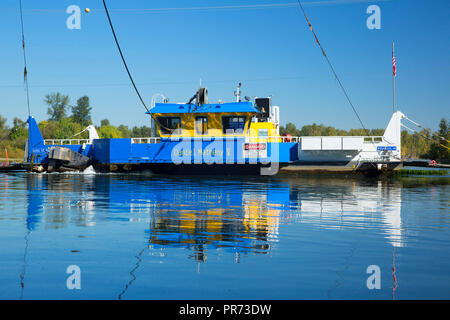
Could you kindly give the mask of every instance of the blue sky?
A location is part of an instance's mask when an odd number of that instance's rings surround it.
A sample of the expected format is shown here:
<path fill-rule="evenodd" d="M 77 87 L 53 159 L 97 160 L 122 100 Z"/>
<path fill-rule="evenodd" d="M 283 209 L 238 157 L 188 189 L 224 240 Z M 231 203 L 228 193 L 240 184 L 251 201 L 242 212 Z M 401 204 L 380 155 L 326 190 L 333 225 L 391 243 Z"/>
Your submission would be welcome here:
<path fill-rule="evenodd" d="M 273 104 L 280 105 L 281 123 L 294 122 L 298 127 L 315 122 L 343 129 L 359 128 L 360 124 L 334 78 L 297 6 L 165 10 L 150 9 L 260 5 L 265 4 L 294 4 L 296 0 L 178 0 L 130 1 L 107 0 L 115 29 L 129 66 L 144 99 L 149 104 L 153 94 L 162 93 L 173 102 L 187 101 L 198 88 L 199 80 L 208 87 L 210 101 L 234 101 L 233 92 L 238 82 L 243 82 L 243 94 L 249 96 L 273 96 Z M 441 117 L 449 118 L 450 75 L 450 20 L 448 16 L 450 0 L 336 1 L 304 1 L 304 7 L 320 40 L 366 126 L 370 128 L 385 128 L 392 110 L 392 79 L 391 44 L 394 39 L 397 65 L 396 90 L 396 104 L 407 116 L 435 130 Z M 58 91 L 70 96 L 73 104 L 81 95 L 89 95 L 93 109 L 92 117 L 95 124 L 108 117 L 112 124 L 148 125 L 149 120 L 129 81 L 114 42 L 101 1 L 69 0 L 23 0 L 31 106 L 31 111 L 38 121 L 47 119 L 47 107 L 43 101 L 45 94 Z M 2 0 L 0 4 L 1 65 L 0 80 L 0 113 L 11 122 L 14 117 L 27 118 L 27 111 L 23 80 L 23 60 L 21 48 L 18 0 Z M 82 13 L 80 30 L 66 29 L 66 8 L 73 4 L 91 8 L 91 13 Z M 381 10 L 381 30 L 369 30 L 366 26 L 367 6 L 377 4 Z"/>

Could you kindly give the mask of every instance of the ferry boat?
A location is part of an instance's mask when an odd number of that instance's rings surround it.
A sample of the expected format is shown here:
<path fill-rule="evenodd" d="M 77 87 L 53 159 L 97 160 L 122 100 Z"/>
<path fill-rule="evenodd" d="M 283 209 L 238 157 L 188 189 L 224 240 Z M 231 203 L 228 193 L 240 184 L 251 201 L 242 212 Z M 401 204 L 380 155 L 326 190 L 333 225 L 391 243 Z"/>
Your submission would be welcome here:
<path fill-rule="evenodd" d="M 246 97 L 242 102 L 240 84 L 235 92 L 236 101 L 228 103 L 208 103 L 208 90 L 202 87 L 188 103 L 157 103 L 147 112 L 152 122 L 152 137 L 100 139 L 93 125 L 86 128 L 89 133 L 89 139 L 61 139 L 44 140 L 34 117 L 29 117 L 29 138 L 26 155 L 31 171 L 44 172 L 75 170 L 82 170 L 92 165 L 97 172 L 136 172 L 174 174 L 251 174 L 272 175 L 281 172 L 320 171 L 378 173 L 402 168 L 400 134 L 402 114 L 399 110 L 393 114 L 383 136 L 333 136 L 303 137 L 283 136 L 279 134 L 280 107 L 272 105 L 272 98 L 256 98 L 252 101 Z"/>

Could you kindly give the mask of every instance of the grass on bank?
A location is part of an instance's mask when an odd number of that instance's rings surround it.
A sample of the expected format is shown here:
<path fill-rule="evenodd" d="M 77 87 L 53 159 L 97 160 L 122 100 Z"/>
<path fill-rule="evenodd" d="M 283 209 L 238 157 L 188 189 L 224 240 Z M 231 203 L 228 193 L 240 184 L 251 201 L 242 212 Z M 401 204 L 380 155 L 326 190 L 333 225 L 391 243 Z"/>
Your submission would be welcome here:
<path fill-rule="evenodd" d="M 409 175 L 433 175 L 444 176 L 448 175 L 448 170 L 418 170 L 404 169 L 400 169 L 402 170 L 394 171 L 393 174 L 396 175 L 402 176 Z"/>

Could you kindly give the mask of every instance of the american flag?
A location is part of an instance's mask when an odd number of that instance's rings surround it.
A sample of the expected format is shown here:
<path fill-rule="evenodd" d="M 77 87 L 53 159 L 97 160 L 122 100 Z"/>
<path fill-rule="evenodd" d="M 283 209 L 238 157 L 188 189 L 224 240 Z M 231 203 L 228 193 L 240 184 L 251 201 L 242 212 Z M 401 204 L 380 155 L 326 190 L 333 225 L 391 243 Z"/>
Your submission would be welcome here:
<path fill-rule="evenodd" d="M 392 52 L 392 57 L 393 71 L 393 75 L 395 78 L 396 74 L 396 66 L 394 52 L 394 46 Z"/>

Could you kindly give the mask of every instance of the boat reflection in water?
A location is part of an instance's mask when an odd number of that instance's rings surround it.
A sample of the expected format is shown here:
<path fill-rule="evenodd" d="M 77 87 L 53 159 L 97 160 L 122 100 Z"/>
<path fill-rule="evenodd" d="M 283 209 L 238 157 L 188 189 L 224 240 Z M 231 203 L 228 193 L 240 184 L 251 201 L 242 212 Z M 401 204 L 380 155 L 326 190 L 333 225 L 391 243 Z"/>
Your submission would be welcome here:
<path fill-rule="evenodd" d="M 244 179 L 236 177 L 219 180 L 215 178 L 187 178 L 183 179 L 126 175 L 68 175 L 58 174 L 38 175 L 24 175 L 28 186 L 28 205 L 27 228 L 32 230 L 42 223 L 46 229 L 60 229 L 72 224 L 78 226 L 93 227 L 105 221 L 148 222 L 145 237 L 151 247 L 157 249 L 183 247 L 192 250 L 191 258 L 206 262 L 208 250 L 222 250 L 235 253 L 238 261 L 238 255 L 244 253 L 268 253 L 278 242 L 280 225 L 295 223 L 311 224 L 322 229 L 368 228 L 374 223 L 382 224 L 385 237 L 392 246 L 402 246 L 401 201 L 402 181 L 375 181 L 315 178 L 287 178 L 283 177 L 267 179 L 261 178 Z"/>
<path fill-rule="evenodd" d="M 398 181 L 389 182 L 385 181 L 374 181 L 370 183 L 362 181 L 332 180 L 324 180 L 323 183 L 324 192 L 300 200 L 300 206 L 302 221 L 304 223 L 314 223 L 319 225 L 323 228 L 365 228 L 370 227 L 371 223 L 381 219 L 385 236 L 392 246 L 402 246 L 401 203 L 402 182 Z M 321 182 L 318 179 L 316 187 L 320 186 Z"/>
<path fill-rule="evenodd" d="M 90 288 L 79 292 L 85 298 L 109 297 L 115 292 L 120 298 L 169 297 L 228 298 L 236 296 L 245 297 L 304 298 L 369 297 L 375 294 L 380 298 L 412 296 L 408 286 L 425 270 L 432 270 L 421 288 L 433 285 L 438 289 L 432 293 L 440 296 L 443 282 L 433 276 L 445 267 L 446 250 L 438 245 L 447 241 L 448 183 L 435 178 L 346 179 L 317 176 L 233 177 L 174 177 L 108 174 L 0 174 L 0 243 L 4 244 L 1 254 L 4 269 L 9 278 L 3 281 L 8 290 L 17 290 L 17 296 L 28 298 L 40 297 L 42 285 L 51 286 L 45 297 L 71 297 L 75 293 L 60 289 L 66 280 L 64 272 L 69 265 L 79 265 L 86 276 L 84 284 Z M 364 285 L 367 278 L 366 267 L 378 264 L 383 272 L 381 292 L 369 291 Z M 421 242 L 422 238 L 435 239 L 431 242 Z M 439 265 L 430 267 L 430 262 L 439 261 Z M 420 296 L 422 288 L 414 293 Z"/>
<path fill-rule="evenodd" d="M 274 207 L 275 203 L 270 203 L 264 195 L 258 193 L 254 194 L 242 192 L 229 192 L 225 190 L 217 191 L 210 189 L 211 191 L 184 190 L 173 194 L 174 202 L 184 204 L 183 208 L 167 208 L 169 203 L 160 202 L 156 209 L 156 213 L 151 220 L 148 232 L 149 242 L 154 248 L 162 248 L 174 246 L 178 247 L 183 246 L 195 252 L 190 257 L 203 262 L 207 260 L 207 250 L 220 249 L 235 253 L 236 261 L 239 261 L 239 254 L 251 252 L 258 253 L 267 253 L 278 238 L 278 228 L 282 214 L 282 208 Z"/>

